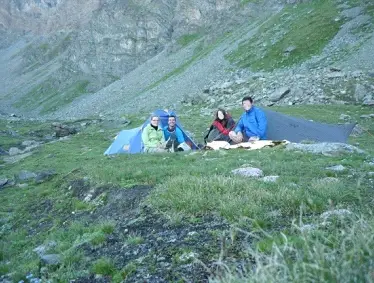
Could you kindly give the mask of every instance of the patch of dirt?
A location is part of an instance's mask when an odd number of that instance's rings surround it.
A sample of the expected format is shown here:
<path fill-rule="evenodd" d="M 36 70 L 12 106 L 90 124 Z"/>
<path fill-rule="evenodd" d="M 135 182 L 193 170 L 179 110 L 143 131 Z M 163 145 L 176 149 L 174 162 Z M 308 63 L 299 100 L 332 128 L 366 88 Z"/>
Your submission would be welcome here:
<path fill-rule="evenodd" d="M 216 263 L 219 258 L 224 259 L 225 263 L 239 268 L 243 265 L 251 262 L 251 258 L 243 252 L 248 242 L 243 235 L 237 235 L 233 241 L 231 232 L 232 226 L 220 217 L 215 215 L 202 215 L 172 223 L 167 217 L 158 213 L 146 204 L 145 200 L 152 188 L 148 186 L 138 186 L 128 189 L 111 186 L 96 186 L 85 179 L 77 179 L 68 183 L 64 187 L 67 202 L 62 205 L 58 202 L 48 199 L 37 201 L 27 209 L 35 221 L 30 222 L 26 219 L 16 225 L 21 225 L 26 228 L 30 236 L 49 229 L 53 226 L 56 219 L 68 228 L 70 223 L 77 221 L 91 225 L 102 223 L 115 223 L 114 231 L 107 235 L 103 243 L 94 245 L 90 242 L 83 243 L 76 248 L 77 252 L 82 251 L 89 261 L 83 263 L 86 268 L 90 268 L 97 259 L 104 258 L 110 259 L 115 266 L 117 272 L 121 271 L 124 282 L 176 282 L 180 280 L 184 282 L 208 282 L 209 277 L 223 270 Z M 95 204 L 91 211 L 79 211 L 72 213 L 70 202 L 73 196 L 83 201 L 89 194 L 93 194 L 88 203 Z M 92 273 L 85 277 L 77 278 L 73 282 L 81 283 L 92 282 L 100 283 L 111 282 L 111 278 L 107 276 L 98 276 Z M 104 194 L 106 195 L 105 201 L 97 205 L 96 199 Z"/>
<path fill-rule="evenodd" d="M 114 263 L 117 270 L 125 270 L 124 282 L 175 282 L 179 280 L 186 282 L 207 282 L 210 275 L 219 269 L 215 264 L 220 254 L 236 265 L 236 258 L 240 257 L 243 262 L 243 251 L 244 237 L 239 236 L 235 241 L 230 241 L 230 225 L 218 216 L 203 216 L 190 220 L 183 219 L 177 224 L 172 224 L 163 216 L 144 204 L 144 200 L 152 188 L 147 186 L 137 186 L 130 189 L 113 188 L 109 191 L 106 205 L 97 208 L 93 213 L 86 215 L 88 221 L 93 222 L 110 220 L 116 223 L 115 231 L 107 237 L 106 241 L 101 245 L 97 246 L 87 243 L 79 247 L 93 261 L 101 257 L 110 258 Z M 91 275 L 89 277 L 79 278 L 74 281 L 79 283 L 90 282 L 108 282 L 103 278 L 95 279 L 95 276 Z M 206 269 L 198 260 L 206 264 Z M 244 261 L 247 262 L 251 259 L 247 258 Z"/>

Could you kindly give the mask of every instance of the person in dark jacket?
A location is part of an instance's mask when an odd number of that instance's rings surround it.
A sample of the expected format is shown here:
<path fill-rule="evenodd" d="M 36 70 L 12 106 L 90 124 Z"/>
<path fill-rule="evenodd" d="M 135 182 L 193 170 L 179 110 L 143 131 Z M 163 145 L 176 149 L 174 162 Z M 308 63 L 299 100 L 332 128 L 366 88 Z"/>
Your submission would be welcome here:
<path fill-rule="evenodd" d="M 215 118 L 208 132 L 204 138 L 205 143 L 215 141 L 225 141 L 229 142 L 231 141 L 229 135 L 230 131 L 235 127 L 235 122 L 231 115 L 223 109 L 218 109 L 215 114 Z"/>
<path fill-rule="evenodd" d="M 266 140 L 267 123 L 267 119 L 264 112 L 259 108 L 253 105 L 253 100 L 250 96 L 242 98 L 242 106 L 245 111 L 240 118 L 240 119 L 234 130 L 229 133 L 231 140 L 236 143 L 259 140 Z"/>

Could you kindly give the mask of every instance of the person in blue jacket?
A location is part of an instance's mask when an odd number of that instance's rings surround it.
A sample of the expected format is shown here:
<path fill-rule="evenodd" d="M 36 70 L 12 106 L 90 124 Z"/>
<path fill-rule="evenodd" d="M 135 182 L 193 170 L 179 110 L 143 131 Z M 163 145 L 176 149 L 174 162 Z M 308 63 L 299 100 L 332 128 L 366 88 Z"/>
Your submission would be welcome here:
<path fill-rule="evenodd" d="M 176 126 L 176 117 L 174 116 L 169 116 L 168 121 L 168 126 L 167 126 L 163 129 L 164 131 L 164 135 L 166 142 L 166 147 L 169 151 L 173 151 L 173 152 L 178 150 L 178 146 L 186 142 L 183 134 L 181 130 Z"/>
<path fill-rule="evenodd" d="M 245 111 L 242 115 L 234 130 L 229 133 L 229 135 L 233 143 L 247 142 L 248 141 L 262 140 L 266 139 L 267 119 L 264 112 L 259 108 L 253 105 L 253 100 L 250 96 L 242 98 L 242 106 Z"/>

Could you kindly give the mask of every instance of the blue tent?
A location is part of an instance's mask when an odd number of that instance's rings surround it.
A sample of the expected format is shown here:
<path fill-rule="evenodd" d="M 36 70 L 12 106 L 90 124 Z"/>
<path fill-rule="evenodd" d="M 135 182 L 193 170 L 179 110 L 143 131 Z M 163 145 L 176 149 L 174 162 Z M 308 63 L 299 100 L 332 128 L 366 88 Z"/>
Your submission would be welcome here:
<path fill-rule="evenodd" d="M 148 118 L 142 126 L 135 128 L 127 130 L 122 130 L 116 137 L 114 141 L 104 153 L 104 155 L 108 155 L 126 153 L 134 154 L 143 152 L 144 147 L 142 141 L 141 135 L 142 131 L 150 122 L 150 118 Z M 152 114 L 160 117 L 159 127 L 167 127 L 169 116 L 176 116 L 176 123 L 177 127 L 181 130 L 184 136 L 186 143 L 193 149 L 198 149 L 198 147 L 193 141 L 186 133 L 183 129 L 175 112 L 171 111 L 163 110 L 157 110 Z"/>

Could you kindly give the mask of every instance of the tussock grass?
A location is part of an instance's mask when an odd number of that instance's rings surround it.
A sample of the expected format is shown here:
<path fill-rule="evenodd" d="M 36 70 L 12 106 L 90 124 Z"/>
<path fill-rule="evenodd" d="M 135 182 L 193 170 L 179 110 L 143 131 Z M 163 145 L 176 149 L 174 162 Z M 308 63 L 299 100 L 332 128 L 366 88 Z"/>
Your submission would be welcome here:
<path fill-rule="evenodd" d="M 110 259 L 105 258 L 101 258 L 94 262 L 92 268 L 92 272 L 96 274 L 105 275 L 113 275 L 116 270 L 113 263 L 112 263 Z"/>
<path fill-rule="evenodd" d="M 135 234 L 130 234 L 126 239 L 126 243 L 129 245 L 138 245 L 142 243 L 143 243 L 144 239 L 141 236 L 134 233 Z"/>
<path fill-rule="evenodd" d="M 356 192 L 356 188 L 346 187 L 342 182 L 332 183 L 327 185 L 317 179 L 306 183 L 304 186 L 298 186 L 290 183 L 268 184 L 264 184 L 263 181 L 234 176 L 227 176 L 213 175 L 202 178 L 199 176 L 177 176 L 169 179 L 161 185 L 159 185 L 149 198 L 149 202 L 156 208 L 165 213 L 177 214 L 181 213 L 187 215 L 193 216 L 212 213 L 217 213 L 225 218 L 235 222 L 239 221 L 243 217 L 247 217 L 262 222 L 271 220 L 272 216 L 272 211 L 276 211 L 281 217 L 297 215 L 300 206 L 305 205 L 308 213 L 317 213 L 328 209 L 331 203 L 354 203 L 360 200 L 359 193 Z"/>
<path fill-rule="evenodd" d="M 368 221 L 364 218 L 352 216 L 347 218 L 341 216 L 330 219 L 328 224 L 317 229 L 303 231 L 300 225 L 294 225 L 296 236 L 280 235 L 281 240 L 274 241 L 270 254 L 264 254 L 257 248 L 249 248 L 248 252 L 253 259 L 253 266 L 246 267 L 244 272 L 238 273 L 223 264 L 219 263 L 225 271 L 221 277 L 212 278 L 211 282 L 217 283 L 251 282 L 374 282 L 374 224 L 372 220 Z"/>

